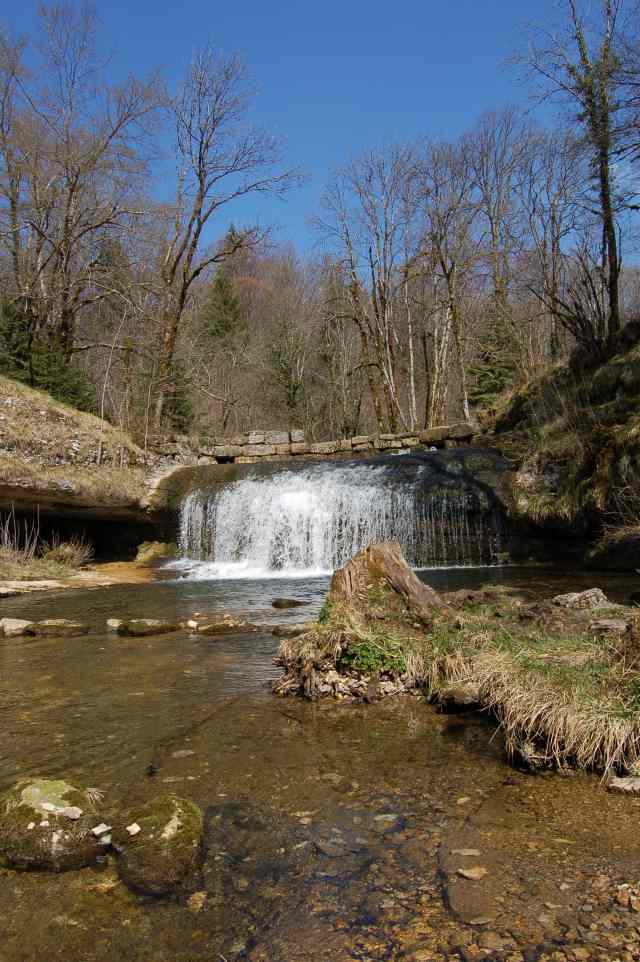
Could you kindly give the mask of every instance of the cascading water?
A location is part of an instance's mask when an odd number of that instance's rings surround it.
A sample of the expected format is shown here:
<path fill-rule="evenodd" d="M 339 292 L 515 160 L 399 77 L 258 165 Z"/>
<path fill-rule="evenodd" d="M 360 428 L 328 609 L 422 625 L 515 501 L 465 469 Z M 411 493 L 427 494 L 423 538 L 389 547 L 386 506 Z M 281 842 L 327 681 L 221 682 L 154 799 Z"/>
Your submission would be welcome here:
<path fill-rule="evenodd" d="M 458 474 L 433 477 L 433 465 L 413 462 L 410 471 L 397 470 L 401 458 L 393 458 L 394 463 L 352 463 L 310 464 L 299 470 L 278 470 L 267 477 L 258 475 L 190 493 L 182 502 L 179 539 L 183 559 L 206 563 L 206 577 L 259 577 L 271 574 L 299 576 L 331 572 L 368 544 L 383 541 L 399 541 L 408 560 L 417 568 L 497 563 L 499 551 L 499 512 L 471 486 L 462 482 Z"/>

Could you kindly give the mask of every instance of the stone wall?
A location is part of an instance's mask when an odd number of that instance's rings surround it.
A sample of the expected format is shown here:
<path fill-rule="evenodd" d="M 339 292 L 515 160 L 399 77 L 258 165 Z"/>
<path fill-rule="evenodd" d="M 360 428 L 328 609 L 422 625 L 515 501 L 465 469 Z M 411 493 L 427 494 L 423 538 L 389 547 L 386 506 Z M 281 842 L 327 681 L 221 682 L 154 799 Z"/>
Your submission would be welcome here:
<path fill-rule="evenodd" d="M 347 439 L 319 442 L 307 442 L 303 431 L 279 432 L 274 431 L 254 432 L 228 439 L 178 437 L 168 440 L 155 439 L 152 450 L 159 455 L 185 464 L 228 463 L 254 463 L 264 459 L 274 461 L 296 458 L 313 459 L 323 458 L 366 457 L 391 452 L 406 452 L 434 447 L 438 449 L 453 447 L 471 443 L 478 430 L 470 423 L 459 422 L 454 424 L 438 426 L 419 431 L 397 434 L 365 435 Z"/>

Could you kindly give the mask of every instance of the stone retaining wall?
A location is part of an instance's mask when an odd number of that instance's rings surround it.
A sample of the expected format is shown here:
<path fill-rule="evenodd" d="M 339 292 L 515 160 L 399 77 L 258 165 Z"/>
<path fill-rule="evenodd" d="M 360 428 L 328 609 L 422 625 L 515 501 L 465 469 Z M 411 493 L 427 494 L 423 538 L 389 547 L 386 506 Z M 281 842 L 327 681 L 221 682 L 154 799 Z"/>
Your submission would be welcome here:
<path fill-rule="evenodd" d="M 187 437 L 178 437 L 170 441 L 157 439 L 153 445 L 154 452 L 162 456 L 183 463 L 252 463 L 264 459 L 277 461 L 296 457 L 310 459 L 352 456 L 370 456 L 391 451 L 404 452 L 434 447 L 438 449 L 471 443 L 478 430 L 470 423 L 460 422 L 450 425 L 437 426 L 424 430 L 397 434 L 363 435 L 347 439 L 319 442 L 307 442 L 303 431 L 280 432 L 272 431 L 256 432 L 218 441 L 208 438 L 195 439 Z"/>

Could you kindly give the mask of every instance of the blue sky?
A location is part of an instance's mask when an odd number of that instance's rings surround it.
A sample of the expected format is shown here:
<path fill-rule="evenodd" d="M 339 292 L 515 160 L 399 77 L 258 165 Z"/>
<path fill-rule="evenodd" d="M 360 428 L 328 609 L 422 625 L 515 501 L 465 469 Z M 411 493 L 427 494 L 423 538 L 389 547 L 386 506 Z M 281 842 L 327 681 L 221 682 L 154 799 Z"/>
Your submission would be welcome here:
<path fill-rule="evenodd" d="M 308 220 L 318 211 L 320 194 L 331 170 L 362 148 L 384 141 L 419 136 L 452 137 L 466 129 L 483 110 L 528 99 L 513 69 L 505 66 L 506 58 L 523 43 L 523 25 L 533 19 L 547 24 L 557 16 L 557 0 L 448 0 L 406 0 L 402 3 L 374 0 L 326 0 L 312 3 L 287 0 L 228 2 L 195 0 L 185 5 L 146 0 L 97 2 L 104 46 L 114 51 L 113 70 L 144 72 L 160 64 L 169 80 L 179 77 L 194 50 L 207 38 L 226 52 L 240 52 L 260 90 L 255 117 L 285 138 L 286 164 L 305 168 L 310 181 L 283 201 L 258 198 L 228 213 L 230 219 L 277 224 L 277 239 L 310 251 L 315 239 Z M 0 16 L 15 32 L 32 32 L 37 3 L 26 0 L 13 5 Z"/>

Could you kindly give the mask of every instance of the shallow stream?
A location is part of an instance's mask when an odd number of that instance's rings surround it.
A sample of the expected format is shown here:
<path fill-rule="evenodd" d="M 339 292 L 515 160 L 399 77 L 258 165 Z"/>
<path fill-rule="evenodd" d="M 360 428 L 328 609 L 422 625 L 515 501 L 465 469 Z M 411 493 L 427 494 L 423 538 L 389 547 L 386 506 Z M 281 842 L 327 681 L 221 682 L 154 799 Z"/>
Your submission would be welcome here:
<path fill-rule="evenodd" d="M 640 913 L 619 886 L 640 883 L 639 801 L 608 794 L 595 776 L 532 777 L 506 765 L 500 736 L 483 715 L 440 715 L 418 697 L 364 705 L 277 700 L 269 692 L 278 640 L 268 631 L 211 638 L 180 633 L 133 640 L 105 634 L 107 617 L 187 618 L 194 613 L 230 612 L 265 625 L 312 618 L 322 603 L 329 579 L 211 582 L 189 577 L 149 585 L 73 591 L 1 602 L 3 616 L 77 618 L 91 625 L 88 637 L 62 639 L 11 638 L 0 641 L 0 791 L 25 775 L 60 776 L 99 788 L 112 812 L 170 790 L 193 799 L 207 812 L 206 853 L 197 898 L 160 901 L 135 896 L 119 880 L 110 856 L 97 868 L 57 875 L 0 870 L 0 962 L 214 962 L 247 959 L 257 962 L 489 959 L 519 962 L 540 959 L 640 959 Z M 598 585 L 614 600 L 625 601 L 638 580 L 565 573 L 541 569 L 493 568 L 424 572 L 423 578 L 442 590 L 499 581 L 530 588 L 541 596 Z M 442 855 L 452 850 L 474 851 L 487 873 L 482 883 L 451 879 Z M 306 601 L 307 607 L 276 612 L 270 602 L 279 595 Z"/>

